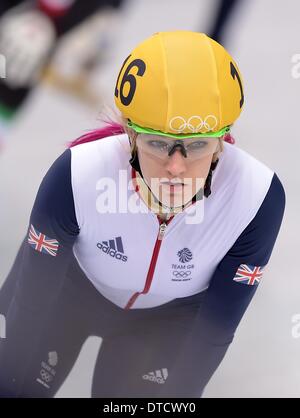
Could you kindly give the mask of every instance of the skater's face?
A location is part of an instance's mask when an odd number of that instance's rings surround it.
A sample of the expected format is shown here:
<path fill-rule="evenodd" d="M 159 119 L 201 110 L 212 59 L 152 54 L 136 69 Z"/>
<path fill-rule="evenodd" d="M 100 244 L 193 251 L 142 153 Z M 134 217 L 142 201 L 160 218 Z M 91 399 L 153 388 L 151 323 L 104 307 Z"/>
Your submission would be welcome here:
<path fill-rule="evenodd" d="M 156 135 L 140 134 L 137 136 L 136 143 L 140 166 L 145 180 L 154 195 L 163 203 L 169 206 L 180 206 L 188 203 L 197 192 L 204 186 L 214 154 L 219 151 L 219 138 L 196 138 L 185 140 L 185 150 L 174 142 L 174 138 Z M 173 144 L 173 150 L 168 152 Z"/>

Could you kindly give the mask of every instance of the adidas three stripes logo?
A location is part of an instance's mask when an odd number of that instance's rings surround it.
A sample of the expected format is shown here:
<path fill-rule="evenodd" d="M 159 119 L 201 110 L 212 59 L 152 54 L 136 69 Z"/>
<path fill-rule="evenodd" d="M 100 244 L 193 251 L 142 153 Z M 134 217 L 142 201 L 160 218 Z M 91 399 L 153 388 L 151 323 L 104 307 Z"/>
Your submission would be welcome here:
<path fill-rule="evenodd" d="M 124 253 L 124 249 L 122 241 L 122 239 L 120 236 L 113 239 L 111 239 L 107 241 L 97 242 L 97 247 L 104 253 L 109 255 L 114 258 L 121 261 L 126 262 L 128 258 Z"/>
<path fill-rule="evenodd" d="M 165 368 L 157 370 L 154 372 L 150 372 L 147 374 L 143 375 L 143 379 L 146 380 L 147 380 L 161 384 L 164 384 L 168 376 L 168 370 Z"/>

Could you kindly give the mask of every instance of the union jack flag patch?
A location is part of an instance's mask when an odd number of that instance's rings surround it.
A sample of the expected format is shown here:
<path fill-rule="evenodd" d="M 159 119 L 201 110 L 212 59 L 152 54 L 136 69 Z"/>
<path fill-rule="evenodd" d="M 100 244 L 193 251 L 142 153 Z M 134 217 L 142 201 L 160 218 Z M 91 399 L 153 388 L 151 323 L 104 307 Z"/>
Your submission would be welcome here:
<path fill-rule="evenodd" d="M 254 266 L 245 264 L 241 264 L 238 268 L 233 279 L 234 281 L 242 283 L 248 285 L 258 285 L 262 276 L 263 271 L 265 266 Z"/>
<path fill-rule="evenodd" d="M 59 247 L 59 242 L 56 240 L 46 236 L 47 235 L 43 234 L 35 229 L 33 225 L 31 223 L 28 238 L 28 242 L 31 247 L 35 250 L 48 255 L 55 256 L 57 255 L 57 251 Z"/>

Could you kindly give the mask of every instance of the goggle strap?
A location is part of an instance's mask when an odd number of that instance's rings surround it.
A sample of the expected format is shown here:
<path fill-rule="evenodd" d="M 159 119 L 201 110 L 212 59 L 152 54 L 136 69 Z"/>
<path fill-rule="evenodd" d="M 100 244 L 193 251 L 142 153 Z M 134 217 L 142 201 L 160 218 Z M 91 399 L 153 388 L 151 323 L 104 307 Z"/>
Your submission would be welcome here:
<path fill-rule="evenodd" d="M 197 133 L 183 134 L 179 134 L 167 133 L 149 128 L 145 128 L 138 125 L 129 120 L 128 119 L 127 126 L 129 127 L 138 133 L 142 133 L 158 135 L 162 136 L 173 137 L 179 139 L 189 138 L 194 137 L 221 137 L 230 132 L 230 126 L 227 126 L 216 132 Z"/>

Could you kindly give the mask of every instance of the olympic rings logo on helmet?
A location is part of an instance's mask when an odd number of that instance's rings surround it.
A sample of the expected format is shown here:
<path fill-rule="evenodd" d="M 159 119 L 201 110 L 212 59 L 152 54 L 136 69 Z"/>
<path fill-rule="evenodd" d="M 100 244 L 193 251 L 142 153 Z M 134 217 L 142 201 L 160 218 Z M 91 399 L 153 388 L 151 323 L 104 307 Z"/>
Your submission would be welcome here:
<path fill-rule="evenodd" d="M 173 271 L 173 275 L 177 278 L 179 277 L 184 278 L 188 277 L 191 273 L 191 271 Z"/>
<path fill-rule="evenodd" d="M 169 123 L 169 128 L 175 132 L 179 133 L 183 132 L 187 127 L 191 133 L 197 133 L 204 129 L 205 129 L 205 132 L 211 131 L 217 126 L 218 122 L 217 118 L 213 115 L 207 115 L 204 119 L 198 115 L 193 115 L 186 121 L 184 117 L 180 116 L 176 116 L 171 119 Z"/>

